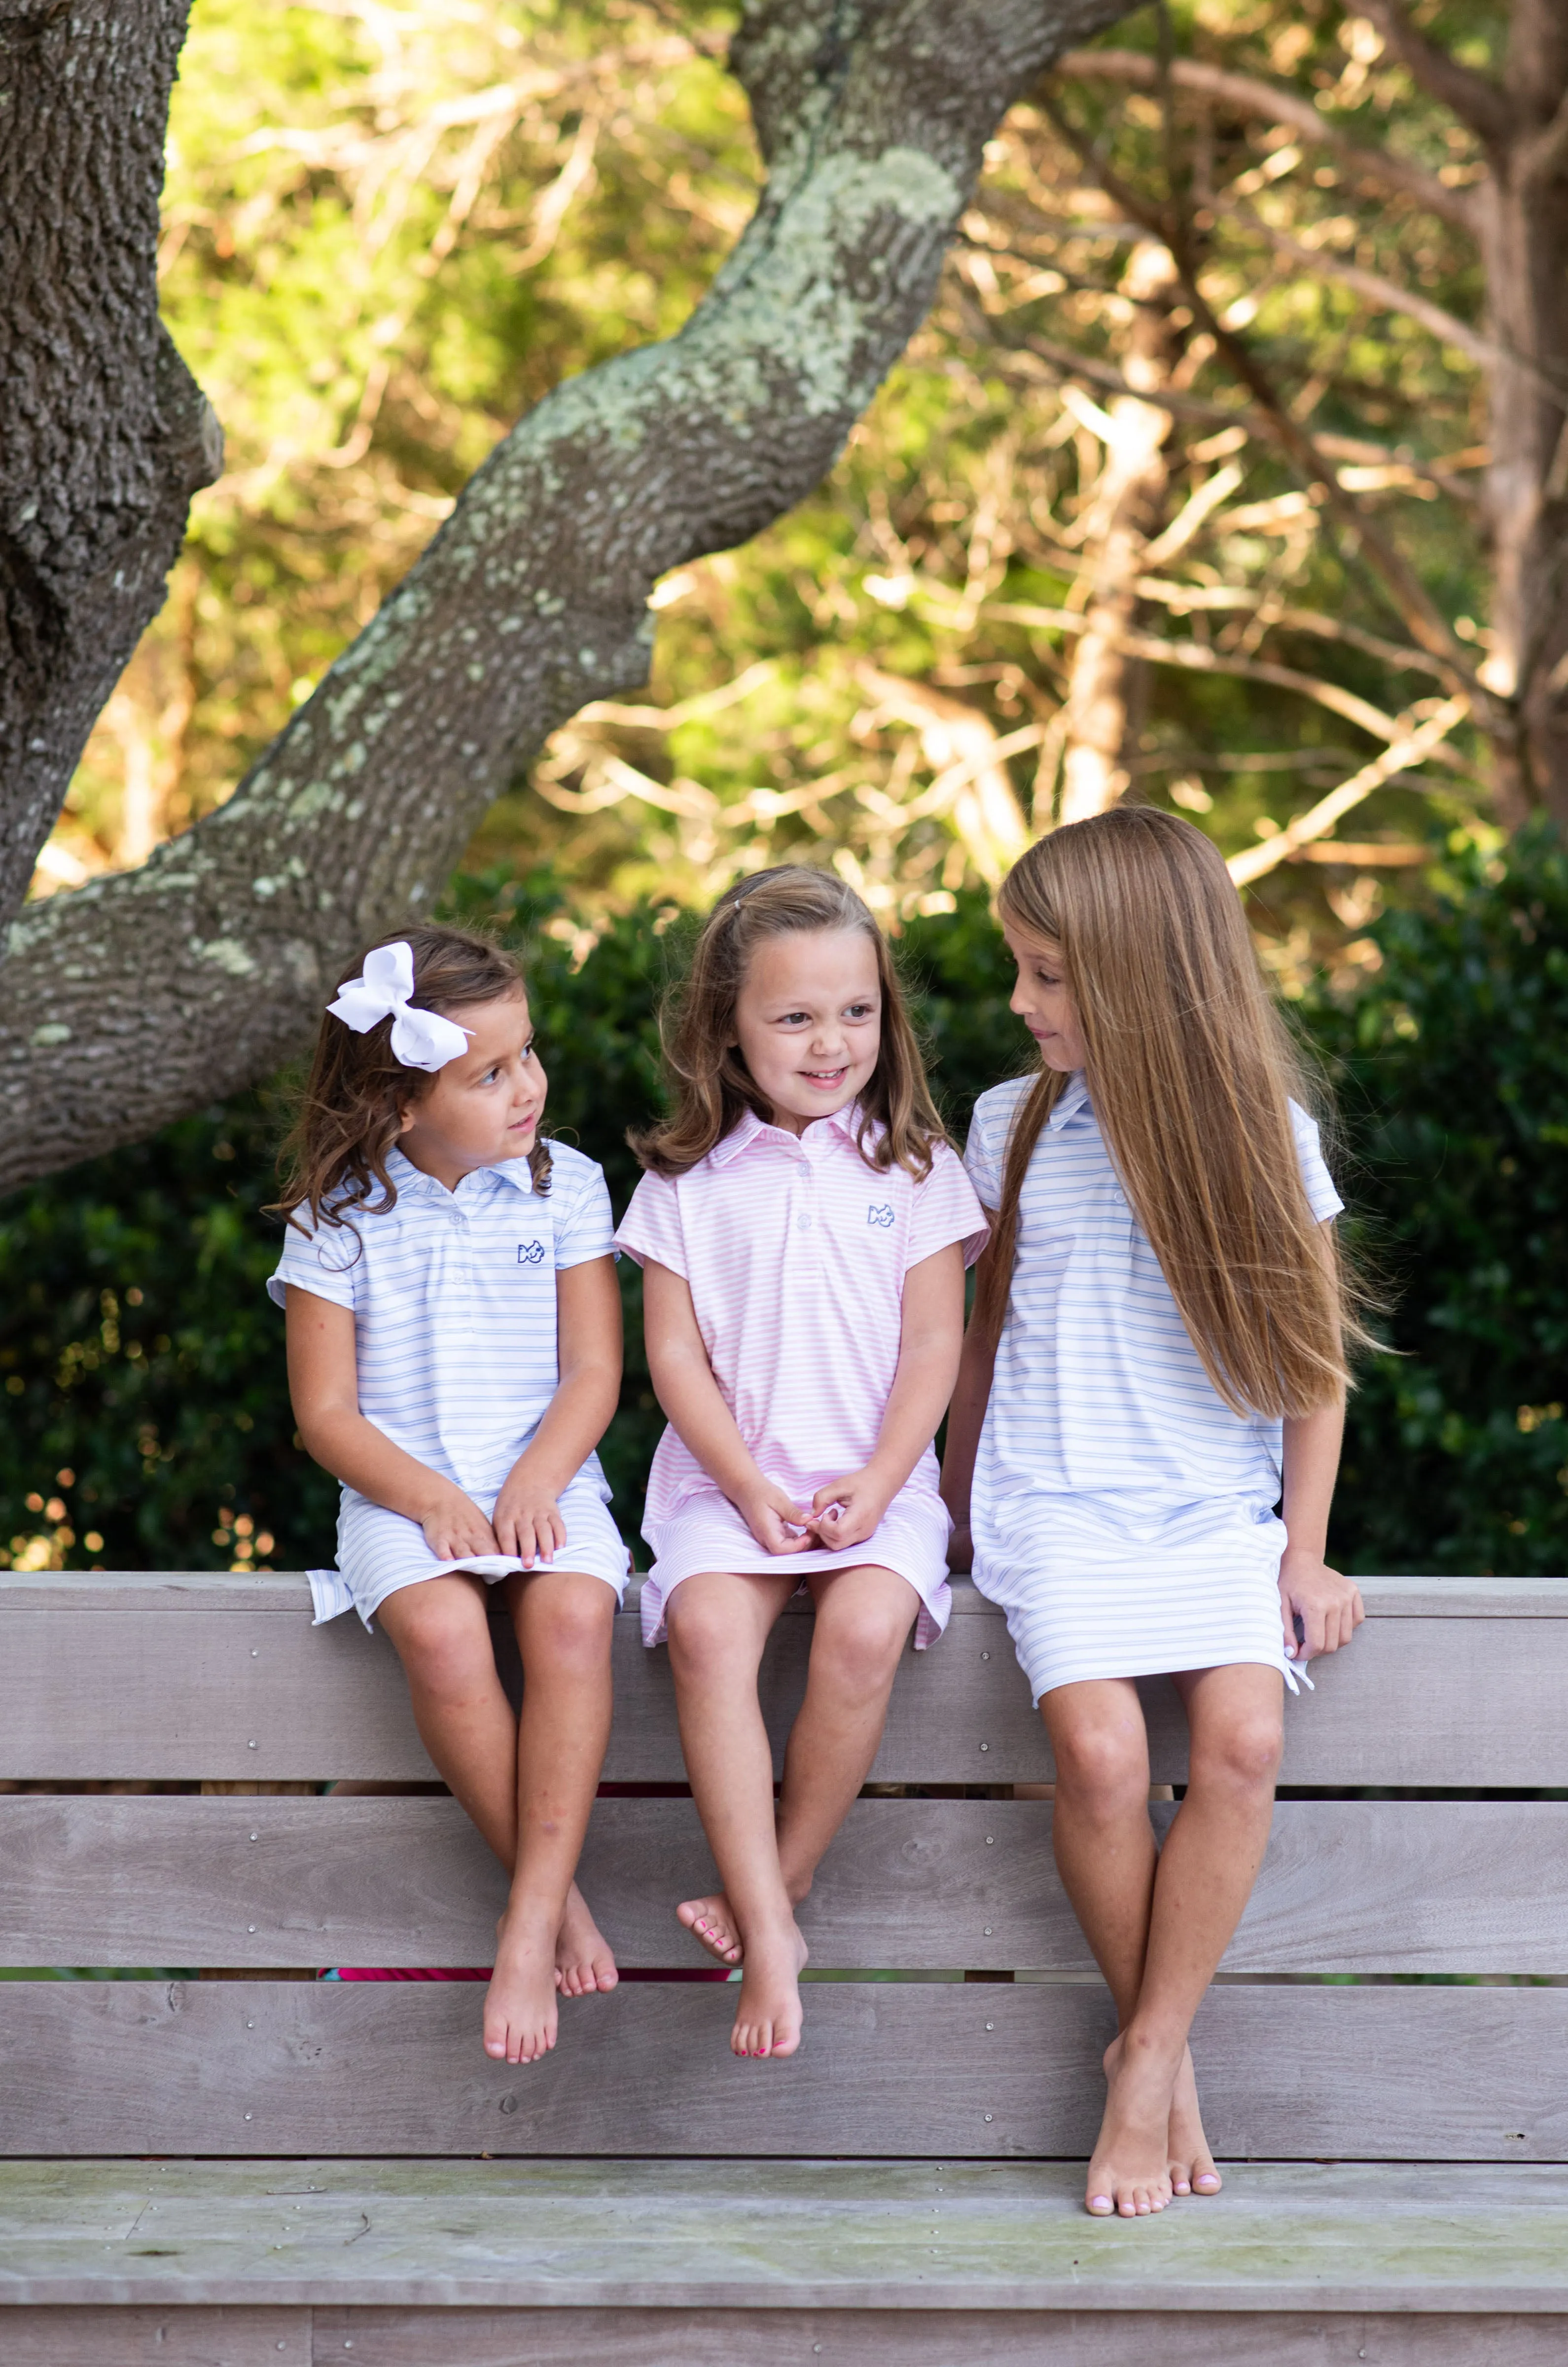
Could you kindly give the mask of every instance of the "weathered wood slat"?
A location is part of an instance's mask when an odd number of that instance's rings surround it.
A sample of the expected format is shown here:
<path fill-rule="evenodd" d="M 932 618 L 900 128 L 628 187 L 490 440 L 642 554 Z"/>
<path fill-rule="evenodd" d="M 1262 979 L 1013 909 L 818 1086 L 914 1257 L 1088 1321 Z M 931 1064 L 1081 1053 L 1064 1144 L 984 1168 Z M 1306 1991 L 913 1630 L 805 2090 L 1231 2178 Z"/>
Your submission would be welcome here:
<path fill-rule="evenodd" d="M 249 2155 L 326 2153 L 1023 2157 L 1086 2155 L 1103 2103 L 1097 2061 L 1112 2026 L 1099 1986 L 820 1984 L 810 1989 L 806 2045 L 791 2063 L 738 2063 L 727 2050 L 732 1999 L 723 1987 L 643 1983 L 567 2006 L 562 2044 L 543 2064 L 514 2071 L 490 2064 L 479 2046 L 479 1997 L 470 1986 L 13 1982 L 0 1985 L 0 2153 Z M 1553 2161 L 1568 2158 L 1568 2092 L 1542 2075 L 1568 2046 L 1568 1992 L 1553 1988 L 1219 1986 L 1201 2007 L 1192 2035 L 1212 2142 L 1224 2156 Z"/>
<path fill-rule="evenodd" d="M 51 2308 L 0 2308 L 0 2353 L 7 2367 L 313 2367 L 315 2334 L 310 2310 L 243 2304 L 227 2308 L 116 2306 Z M 353 2337 L 348 2335 L 349 2357 L 344 2356 L 345 2338 L 333 2315 L 331 2336 L 341 2367 L 352 2367 Z M 463 2355 L 443 2347 L 439 2334 L 425 2353 L 427 2367 Z"/>
<path fill-rule="evenodd" d="M 14 1965 L 218 1965 L 233 1966 L 483 1965 L 505 1894 L 502 1873 L 456 1804 L 433 1798 L 222 1798 L 17 1795 L 0 1799 L 0 1962 Z M 1568 1870 L 1563 1807 L 1544 1802 L 1282 1802 L 1261 1876 L 1224 1967 L 1230 1972 L 1568 1972 Z M 818 1967 L 1092 1970 L 1093 1963 L 1054 1871 L 1048 1804 L 890 1798 L 859 1802 L 825 1862 L 801 1920 Z M 616 1798 L 597 1802 L 580 1876 L 622 1965 L 640 1968 L 710 1962 L 673 1917 L 675 1900 L 713 1886 L 713 1866 L 690 1800 Z M 1175 1810 L 1155 1808 L 1162 1829 Z"/>
<path fill-rule="evenodd" d="M 644 2308 L 650 2313 L 793 2306 L 811 2310 L 976 2312 L 1240 2312 L 1532 2314 L 1561 2323 L 1568 2306 L 1568 2173 L 1531 2165 L 1228 2164 L 1224 2208 L 1182 2203 L 1156 2222 L 1084 2224 L 1082 2163 L 466 2160 L 298 2160 L 0 2165 L 0 2293 L 25 2307 L 117 2299 L 141 2306 L 239 2305 L 260 2298 L 320 2310 Z"/>
<path fill-rule="evenodd" d="M 1130 2361 L 1156 2359 L 1168 2367 L 1557 2367 L 1562 2366 L 1568 2318 L 1348 2316 L 1149 2312 L 932 2312 L 904 2308 L 882 2311 L 705 2310 L 491 2313 L 317 2311 L 313 2321 L 318 2361 L 341 2361 L 347 2341 L 360 2367 L 732 2367 L 742 2358 L 752 2367 L 1127 2367 Z"/>
<path fill-rule="evenodd" d="M 351 1618 L 312 1631 L 302 1581 L 202 1579 L 0 1587 L 0 1778 L 40 1782 L 90 1779 L 429 1779 L 432 1772 L 408 1713 L 400 1671 L 386 1639 L 367 1637 Z M 1314 1666 L 1315 1693 L 1288 1705 L 1285 1784 L 1536 1786 L 1568 1784 L 1568 1587 L 1538 1580 L 1539 1615 L 1492 1615 L 1469 1580 L 1454 1582 L 1455 1616 L 1412 1611 L 1407 1592 L 1391 1615 L 1371 1615 L 1349 1650 Z M 950 1635 L 901 1667 L 874 1781 L 998 1783 L 1050 1780 L 1051 1759 L 999 1616 L 964 1585 Z M 670 1782 L 682 1777 L 666 1654 L 644 1652 L 630 1613 L 616 1623 L 616 1724 L 604 1772 L 608 1781 Z M 811 1623 L 795 1615 L 784 1620 L 764 1664 L 763 1694 L 779 1744 L 800 1700 Z M 1155 1781 L 1184 1780 L 1186 1727 L 1168 1682 L 1146 1684 Z M 1380 1581 L 1384 1588 L 1420 1587 L 1424 1603 L 1440 1601 L 1440 1581 Z"/>
<path fill-rule="evenodd" d="M 232 1571 L 66 1571 L 43 1573 L 0 1570 L 0 1606 L 50 1610 L 66 1599 L 84 1611 L 115 1610 L 130 1599 L 146 1608 L 188 1608 L 193 1600 L 231 1611 L 281 1608 L 308 1613 L 309 1585 L 302 1573 L 267 1570 L 248 1574 Z M 1568 1618 L 1568 1580 L 1563 1578 L 1473 1577 L 1403 1575 L 1362 1578 L 1357 1581 L 1372 1616 Z M 953 1579 L 953 1616 L 997 1615 L 964 1576 Z M 626 1591 L 625 1608 L 635 1609 L 641 1581 L 634 1577 Z M 791 1604 L 793 1615 L 810 1615 L 806 1603 Z"/>
<path fill-rule="evenodd" d="M 281 2367 L 291 2360 L 325 2367 L 732 2367 L 739 2358 L 759 2367 L 1127 2367 L 1128 2361 L 1156 2359 L 1174 2367 L 1559 2367 L 1568 2339 L 1568 2318 L 1558 2316 L 1216 2312 L 972 2312 L 773 2309 L 318 2310 L 289 2315 L 293 2340 L 276 2338 L 276 2311 L 229 2311 L 220 2330 L 200 2312 L 10 2310 L 0 2320 L 7 2367 Z"/>

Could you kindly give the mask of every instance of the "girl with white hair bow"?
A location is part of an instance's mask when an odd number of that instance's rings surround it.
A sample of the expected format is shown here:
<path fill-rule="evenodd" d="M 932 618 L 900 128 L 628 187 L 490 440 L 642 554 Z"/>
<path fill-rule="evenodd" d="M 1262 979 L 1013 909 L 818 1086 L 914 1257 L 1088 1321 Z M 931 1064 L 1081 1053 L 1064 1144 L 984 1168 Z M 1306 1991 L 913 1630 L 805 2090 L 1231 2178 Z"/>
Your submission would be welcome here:
<path fill-rule="evenodd" d="M 343 1482 L 336 1569 L 310 1572 L 318 1622 L 351 1608 L 383 1624 L 405 1666 L 418 1729 L 435 1766 L 513 1877 L 484 2010 L 485 2051 L 512 2064 L 536 2060 L 556 2044 L 558 1998 L 614 1987 L 616 1968 L 573 1879 L 611 1725 L 611 1626 L 629 1566 L 594 1449 L 617 1404 L 622 1353 L 609 1202 L 601 1168 L 580 1152 L 540 1138 L 547 1090 L 520 967 L 502 948 L 465 932 L 425 925 L 370 950 L 328 1007 L 291 1144 L 286 1247 L 268 1291 L 286 1308 L 291 1397 L 303 1446 Z M 500 1683 L 488 1625 L 487 1588 L 500 1585 L 515 1630 L 527 1683 L 520 1722 Z"/>

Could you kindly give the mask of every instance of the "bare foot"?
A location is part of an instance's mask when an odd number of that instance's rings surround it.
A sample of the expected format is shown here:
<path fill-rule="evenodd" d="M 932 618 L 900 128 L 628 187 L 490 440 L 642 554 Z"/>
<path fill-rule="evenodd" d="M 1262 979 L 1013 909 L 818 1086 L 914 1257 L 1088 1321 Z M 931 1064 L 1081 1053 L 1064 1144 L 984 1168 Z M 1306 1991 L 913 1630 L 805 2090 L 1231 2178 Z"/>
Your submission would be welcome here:
<path fill-rule="evenodd" d="M 736 2017 L 730 2038 L 731 2051 L 739 2057 L 787 2057 L 795 2052 L 800 2043 L 803 2014 L 797 1979 L 809 1953 L 793 1920 L 775 1933 L 754 1934 L 746 1954 Z"/>
<path fill-rule="evenodd" d="M 1169 2117 L 1168 2144 L 1169 2174 L 1174 2193 L 1179 2197 L 1191 2193 L 1209 2196 L 1219 2192 L 1224 2182 L 1216 2169 L 1203 2133 L 1190 2048 L 1184 2050 L 1182 2064 L 1176 2079 Z"/>
<path fill-rule="evenodd" d="M 612 1950 L 602 1935 L 575 1881 L 570 1887 L 555 1949 L 555 1986 L 563 1995 L 574 1997 L 614 1989 L 619 1979 Z"/>
<path fill-rule="evenodd" d="M 514 2065 L 536 2061 L 555 2046 L 557 2037 L 556 1941 L 548 1923 L 512 1908 L 499 1920 L 496 1956 L 484 2004 L 483 2044 L 488 2056 Z"/>
<path fill-rule="evenodd" d="M 732 1968 L 741 1963 L 742 1950 L 739 1931 L 727 1898 L 720 1893 L 680 1902 L 676 1910 L 678 1920 L 721 1963 Z"/>
<path fill-rule="evenodd" d="M 1144 2056 L 1125 2060 L 1124 2039 L 1119 2035 L 1105 2051 L 1104 2063 L 1108 2084 L 1107 2108 L 1090 2163 L 1086 2188 L 1086 2206 L 1092 2215 L 1145 2215 L 1162 2211 L 1173 2197 L 1168 2155 L 1174 2078 Z"/>

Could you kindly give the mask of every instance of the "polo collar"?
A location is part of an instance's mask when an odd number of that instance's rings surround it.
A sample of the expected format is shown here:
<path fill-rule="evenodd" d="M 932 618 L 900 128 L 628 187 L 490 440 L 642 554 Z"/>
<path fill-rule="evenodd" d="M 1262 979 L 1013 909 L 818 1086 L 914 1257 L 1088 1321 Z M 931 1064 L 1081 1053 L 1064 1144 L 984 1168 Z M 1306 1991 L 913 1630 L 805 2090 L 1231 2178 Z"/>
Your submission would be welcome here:
<path fill-rule="evenodd" d="M 1092 1105 L 1089 1093 L 1085 1073 L 1082 1070 L 1071 1073 L 1047 1120 L 1046 1131 L 1059 1132 L 1076 1118 L 1087 1112 L 1092 1117 Z"/>
<path fill-rule="evenodd" d="M 748 1106 L 735 1127 L 714 1146 L 708 1156 L 715 1166 L 725 1167 L 751 1144 L 761 1134 L 779 1131 L 765 1126 L 754 1111 Z"/>
<path fill-rule="evenodd" d="M 749 1107 L 735 1127 L 708 1154 L 715 1166 L 725 1167 L 762 1137 L 798 1157 L 811 1156 L 811 1138 L 819 1128 L 829 1127 L 854 1144 L 862 1120 L 862 1105 L 857 1100 L 822 1119 L 812 1121 L 802 1137 L 763 1121 Z"/>
<path fill-rule="evenodd" d="M 419 1168 L 394 1146 L 387 1155 L 385 1165 L 400 1196 L 446 1200 L 455 1198 L 438 1181 Z M 506 1181 L 526 1195 L 534 1192 L 534 1180 L 525 1156 L 471 1171 L 461 1182 L 468 1184 L 474 1176 Z"/>

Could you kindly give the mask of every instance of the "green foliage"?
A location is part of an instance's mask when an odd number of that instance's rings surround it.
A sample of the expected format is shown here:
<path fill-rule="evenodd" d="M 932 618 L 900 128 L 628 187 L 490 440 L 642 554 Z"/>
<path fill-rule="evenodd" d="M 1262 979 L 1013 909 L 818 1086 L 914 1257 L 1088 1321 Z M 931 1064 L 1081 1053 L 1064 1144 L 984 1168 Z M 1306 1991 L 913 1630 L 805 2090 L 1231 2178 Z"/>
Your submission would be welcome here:
<path fill-rule="evenodd" d="M 0 1356 L 7 1419 L 0 1437 L 0 1540 L 19 1567 L 190 1567 L 330 1557 L 336 1486 L 296 1449 L 281 1357 L 281 1320 L 263 1295 L 277 1246 L 260 1207 L 272 1195 L 270 1117 L 258 1097 L 246 1095 L 168 1128 L 151 1141 L 75 1169 L 12 1198 L 0 1226 Z M 232 1523 L 243 1516 L 253 1534 L 237 1537 Z"/>
<path fill-rule="evenodd" d="M 1549 1573 L 1568 1568 L 1568 855 L 1554 834 L 1538 828 L 1490 863 L 1461 840 L 1437 894 L 1421 907 L 1388 914 L 1371 930 L 1383 961 L 1351 1002 L 1318 999 L 1305 1017 L 1332 1066 L 1354 1160 L 1346 1188 L 1368 1256 L 1388 1278 L 1390 1353 L 1371 1361 L 1354 1402 L 1337 1516 L 1348 1566 L 1360 1570 Z"/>
<path fill-rule="evenodd" d="M 1352 1407 L 1335 1541 L 1347 1567 L 1361 1570 L 1544 1572 L 1568 1564 L 1568 854 L 1546 832 L 1527 835 L 1501 860 L 1457 839 L 1419 907 L 1388 913 L 1370 932 L 1381 962 L 1347 999 L 1318 991 L 1301 1010 L 1339 1092 L 1347 1142 L 1346 1187 L 1360 1250 L 1388 1278 L 1387 1351 L 1370 1360 Z M 17 1195 L 0 1217 L 0 1359 L 9 1418 L 0 1437 L 0 1546 L 30 1566 L 296 1566 L 331 1557 L 335 1488 L 293 1444 L 278 1317 L 262 1290 L 276 1254 L 276 1221 L 263 1217 L 281 1112 L 276 1099 L 245 1095 L 126 1151 Z M 582 923 L 547 877 L 501 869 L 454 882 L 453 915 L 496 924 L 529 948 L 531 991 L 550 1076 L 549 1126 L 604 1164 L 618 1213 L 637 1178 L 624 1134 L 658 1107 L 657 1003 L 680 964 L 690 921 L 669 902 Z M 962 1140 L 976 1093 L 1027 1065 L 1029 1048 L 1007 1007 L 1011 970 L 982 894 L 965 891 L 953 913 L 911 922 L 898 946 L 946 1121 Z M 628 1354 L 621 1410 L 603 1451 L 624 1528 L 635 1534 L 648 1461 L 660 1427 L 641 1348 L 639 1274 L 623 1263 Z"/>

